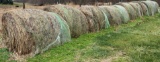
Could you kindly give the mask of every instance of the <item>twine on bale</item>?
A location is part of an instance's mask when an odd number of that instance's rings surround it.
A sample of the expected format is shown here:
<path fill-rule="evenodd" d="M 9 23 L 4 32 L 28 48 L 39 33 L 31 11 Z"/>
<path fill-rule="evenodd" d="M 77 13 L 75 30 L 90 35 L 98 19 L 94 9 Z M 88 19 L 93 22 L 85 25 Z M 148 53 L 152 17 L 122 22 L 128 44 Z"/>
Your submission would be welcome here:
<path fill-rule="evenodd" d="M 42 53 L 52 47 L 60 45 L 63 42 L 70 40 L 69 37 L 65 38 L 62 36 L 70 36 L 67 34 L 60 33 L 64 30 L 69 29 L 66 24 L 66 23 L 62 21 L 61 17 L 57 16 L 53 16 L 56 14 L 47 12 L 41 10 L 31 9 L 26 9 L 24 10 L 14 10 L 4 13 L 2 19 L 2 23 L 3 29 L 2 27 L 3 37 L 3 42 L 11 52 L 15 52 L 20 55 L 31 54 L 31 53 L 35 55 L 35 54 Z M 62 25 L 64 25 L 66 26 L 65 29 L 62 28 Z M 69 34 L 69 31 L 66 31 L 65 32 L 68 32 Z M 62 22 L 64 23 L 59 23 Z M 63 38 L 62 40 L 60 39 Z"/>
<path fill-rule="evenodd" d="M 65 21 L 66 21 L 70 28 L 72 38 L 73 37 L 79 37 L 81 34 L 88 33 L 88 21 L 87 23 L 86 18 L 84 14 L 79 10 L 75 8 L 69 6 L 61 5 L 55 5 L 51 6 L 44 8 L 45 11 L 54 12 L 60 15 L 61 17 L 62 15 L 62 19 L 63 17 Z"/>

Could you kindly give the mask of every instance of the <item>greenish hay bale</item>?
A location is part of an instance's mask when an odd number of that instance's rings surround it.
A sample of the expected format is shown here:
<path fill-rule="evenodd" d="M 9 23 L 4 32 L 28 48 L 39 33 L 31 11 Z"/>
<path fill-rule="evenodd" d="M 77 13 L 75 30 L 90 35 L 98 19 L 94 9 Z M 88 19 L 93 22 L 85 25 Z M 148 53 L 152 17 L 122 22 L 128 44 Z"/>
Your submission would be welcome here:
<path fill-rule="evenodd" d="M 102 11 L 98 9 L 100 8 L 93 6 L 81 6 L 80 10 L 84 13 L 86 17 L 89 24 L 89 31 L 92 32 L 96 32 L 100 30 L 105 28 L 105 19 L 106 19 Z"/>
<path fill-rule="evenodd" d="M 11 52 L 15 52 L 20 55 L 31 54 L 36 55 L 34 54 L 42 53 L 52 47 L 57 46 L 64 42 L 72 40 L 71 39 L 69 34 L 64 34 L 66 33 L 70 33 L 69 31 L 69 27 L 68 27 L 66 22 L 59 16 L 54 13 L 51 13 L 40 10 L 32 9 L 26 9 L 24 10 L 14 10 L 4 13 L 2 17 L 2 29 L 3 39 L 2 37 L 3 42 Z M 68 36 L 70 37 L 65 37 Z M 66 32 L 64 33 L 62 32 Z M 61 39 L 62 37 L 62 41 Z"/>
<path fill-rule="evenodd" d="M 60 35 L 60 38 L 61 44 L 65 44 L 63 43 L 71 41 L 71 36 L 69 27 L 67 23 L 62 17 L 55 13 L 50 13 L 54 15 L 52 16 L 55 16 L 58 21 L 59 22 L 61 27 L 59 28 L 61 28 L 60 33 L 61 31 Z"/>
<path fill-rule="evenodd" d="M 75 38 L 75 37 L 79 37 L 81 34 L 88 33 L 88 28 L 89 30 L 88 25 L 88 23 L 86 18 L 84 14 L 79 10 L 75 8 L 69 6 L 61 5 L 55 5 L 51 6 L 44 8 L 45 11 L 54 12 L 60 15 L 61 17 L 62 15 L 62 19 L 63 17 L 65 21 L 66 21 L 70 28 L 71 34 L 71 36 Z"/>
<path fill-rule="evenodd" d="M 122 19 L 120 11 L 115 7 L 113 6 L 107 6 L 103 7 L 106 8 L 106 9 L 109 13 L 109 17 L 108 17 L 110 24 L 110 25 L 114 26 L 122 24 Z"/>
<path fill-rule="evenodd" d="M 122 6 L 118 5 L 114 5 L 114 7 L 116 7 L 120 12 L 122 19 L 123 23 L 127 23 L 130 19 L 129 15 L 126 9 Z"/>
<path fill-rule="evenodd" d="M 140 5 L 138 3 L 130 2 L 129 3 L 136 11 L 137 16 L 140 17 L 143 15 L 142 9 Z"/>
<path fill-rule="evenodd" d="M 136 19 L 137 16 L 136 11 L 129 3 L 118 3 L 115 5 L 120 5 L 124 7 L 128 12 L 131 20 Z"/>
<path fill-rule="evenodd" d="M 139 1 L 134 1 L 134 3 L 138 3 L 141 7 L 142 9 L 143 15 L 145 15 L 149 16 L 149 11 L 147 6 L 143 3 Z"/>
<path fill-rule="evenodd" d="M 111 27 L 110 26 L 110 24 L 108 19 L 109 15 L 109 13 L 105 8 L 105 6 L 99 6 L 99 8 L 103 13 L 105 17 L 105 28 Z"/>
<path fill-rule="evenodd" d="M 154 5 L 154 12 L 157 13 L 158 13 L 159 4 L 157 2 L 153 1 L 152 2 Z"/>
<path fill-rule="evenodd" d="M 149 15 L 152 15 L 153 16 L 158 10 L 157 4 L 153 1 L 140 1 L 146 5 L 149 11 Z"/>

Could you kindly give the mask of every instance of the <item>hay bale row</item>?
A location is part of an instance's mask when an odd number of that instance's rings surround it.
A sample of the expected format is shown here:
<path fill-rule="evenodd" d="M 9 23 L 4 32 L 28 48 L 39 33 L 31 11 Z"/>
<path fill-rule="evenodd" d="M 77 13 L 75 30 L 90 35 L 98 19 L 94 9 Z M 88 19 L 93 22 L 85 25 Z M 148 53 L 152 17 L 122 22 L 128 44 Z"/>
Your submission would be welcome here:
<path fill-rule="evenodd" d="M 9 51 L 18 53 L 20 55 L 30 54 L 31 53 L 36 54 L 41 53 L 47 50 L 52 47 L 59 45 L 67 41 L 70 41 L 71 39 L 69 28 L 66 22 L 58 15 L 54 13 L 45 12 L 41 10 L 31 9 L 26 9 L 24 10 L 14 10 L 4 13 L 2 17 L 2 21 L 3 41 L 9 50 Z"/>
<path fill-rule="evenodd" d="M 129 22 L 129 21 L 145 15 L 153 15 L 158 12 L 158 7 L 159 7 L 157 3 L 153 1 L 140 1 L 136 2 L 132 2 L 128 3 L 124 2 L 118 3 L 116 5 L 108 6 L 82 6 L 79 8 L 75 8 L 70 6 L 64 5 L 55 5 L 44 8 L 45 11 L 33 9 L 18 10 L 14 10 L 4 13 L 2 19 L 2 23 L 3 29 L 2 27 L 3 37 L 3 41 L 7 47 L 8 47 L 9 51 L 16 52 L 21 55 L 29 54 L 31 53 L 36 54 L 41 53 L 47 50 L 52 47 L 63 44 L 64 43 L 71 40 L 71 37 L 78 37 L 83 34 L 85 33 L 92 32 L 96 32 L 109 27 L 111 26 L 120 25 L 120 24 Z M 47 11 L 49 12 L 44 12 Z"/>
<path fill-rule="evenodd" d="M 88 33 L 88 23 L 84 14 L 79 10 L 70 6 L 60 5 L 55 5 L 51 6 L 44 8 L 45 11 L 54 12 L 60 15 L 61 16 L 62 16 L 69 26 L 71 32 L 71 36 L 74 37 L 79 37 L 81 34 Z"/>

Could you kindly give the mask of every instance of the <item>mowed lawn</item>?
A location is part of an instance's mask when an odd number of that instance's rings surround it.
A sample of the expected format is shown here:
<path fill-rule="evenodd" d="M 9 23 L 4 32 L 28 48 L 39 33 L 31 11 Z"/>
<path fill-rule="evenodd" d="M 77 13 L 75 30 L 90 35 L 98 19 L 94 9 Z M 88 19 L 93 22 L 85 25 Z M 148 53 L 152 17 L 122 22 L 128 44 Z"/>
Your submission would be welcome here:
<path fill-rule="evenodd" d="M 41 54 L 35 56 L 35 57 L 27 59 L 28 62 L 160 62 L 160 14 L 156 14 L 155 16 L 144 16 L 144 17 L 133 20 L 127 24 L 123 24 L 119 26 L 109 28 L 96 33 L 91 33 L 82 35 L 78 38 L 74 39 L 72 39 L 72 41 L 65 44 L 64 45 L 53 48 Z M 6 49 L 0 49 L 0 61 L 4 62 L 5 61 L 9 61 L 7 60 L 10 53 L 8 53 Z"/>

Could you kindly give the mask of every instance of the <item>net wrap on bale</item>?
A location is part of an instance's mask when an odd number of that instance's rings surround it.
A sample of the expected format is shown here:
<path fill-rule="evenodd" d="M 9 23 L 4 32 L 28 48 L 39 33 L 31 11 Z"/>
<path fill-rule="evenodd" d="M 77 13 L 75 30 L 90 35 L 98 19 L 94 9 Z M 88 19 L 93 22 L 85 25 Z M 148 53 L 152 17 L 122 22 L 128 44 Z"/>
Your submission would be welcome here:
<path fill-rule="evenodd" d="M 114 7 L 116 7 L 120 12 L 122 19 L 123 23 L 127 23 L 130 19 L 129 15 L 126 9 L 122 6 L 118 5 L 114 5 Z"/>
<path fill-rule="evenodd" d="M 60 5 L 54 5 L 44 8 L 45 11 L 54 12 L 60 15 L 61 16 L 62 16 L 69 26 L 71 32 L 71 36 L 74 37 L 79 37 L 81 34 L 88 33 L 88 28 L 89 30 L 88 25 L 88 23 L 84 14 L 79 10 L 70 6 Z"/>
<path fill-rule="evenodd" d="M 34 9 L 26 9 L 24 10 L 14 10 L 4 13 L 2 17 L 2 25 L 3 41 L 9 50 L 9 51 L 18 53 L 20 55 L 31 54 L 29 53 L 35 54 L 42 53 L 52 47 L 59 45 L 64 42 L 69 41 L 71 40 L 70 35 L 65 33 L 70 33 L 69 28 L 66 22 L 59 16 L 54 13 L 51 13 L 40 10 Z"/>
<path fill-rule="evenodd" d="M 137 17 L 136 10 L 128 3 L 117 3 L 117 5 L 120 5 L 124 7 L 128 12 L 131 20 L 135 19 Z"/>
<path fill-rule="evenodd" d="M 110 25 L 114 26 L 122 24 L 122 17 L 119 10 L 115 7 L 113 6 L 106 6 L 103 8 L 107 9 L 105 10 L 109 12 L 109 17 L 108 17 L 110 24 Z"/>
<path fill-rule="evenodd" d="M 147 6 L 149 14 L 149 15 L 153 15 L 152 16 L 156 13 L 158 12 L 158 8 L 159 6 L 157 2 L 153 1 L 140 1 L 143 3 Z"/>
<path fill-rule="evenodd" d="M 99 6 L 99 8 L 103 13 L 105 17 L 105 28 L 111 27 L 110 26 L 110 24 L 108 19 L 109 15 L 109 12 L 103 7 L 105 6 Z"/>

